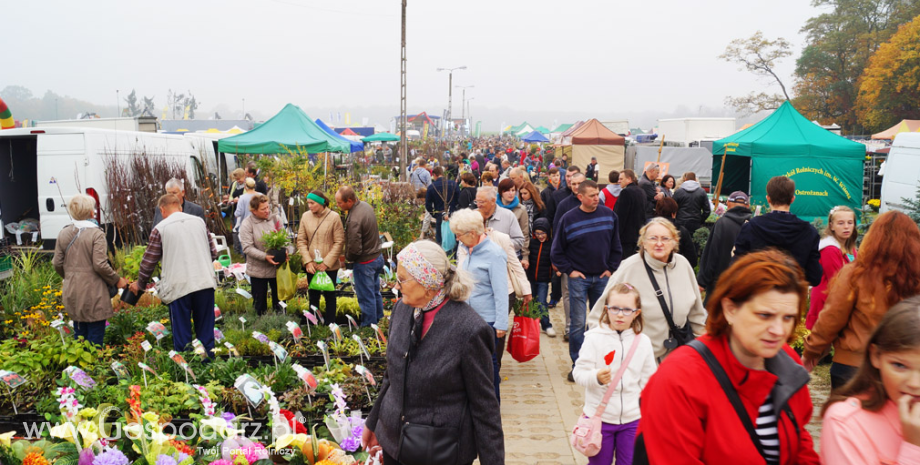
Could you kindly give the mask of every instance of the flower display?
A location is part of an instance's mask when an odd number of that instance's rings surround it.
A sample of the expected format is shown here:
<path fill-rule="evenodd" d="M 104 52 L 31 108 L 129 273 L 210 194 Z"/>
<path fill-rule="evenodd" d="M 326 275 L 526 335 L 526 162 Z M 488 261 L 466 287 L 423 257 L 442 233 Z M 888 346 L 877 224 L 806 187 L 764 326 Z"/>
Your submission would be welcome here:
<path fill-rule="evenodd" d="M 127 457 L 119 450 L 114 448 L 111 448 L 98 455 L 93 461 L 93 465 L 128 465 L 129 461 Z"/>
<path fill-rule="evenodd" d="M 48 460 L 39 452 L 33 452 L 28 454 L 23 458 L 22 465 L 49 465 Z"/>
<path fill-rule="evenodd" d="M 157 458 L 155 465 L 178 465 L 176 459 L 168 455 L 160 454 Z"/>

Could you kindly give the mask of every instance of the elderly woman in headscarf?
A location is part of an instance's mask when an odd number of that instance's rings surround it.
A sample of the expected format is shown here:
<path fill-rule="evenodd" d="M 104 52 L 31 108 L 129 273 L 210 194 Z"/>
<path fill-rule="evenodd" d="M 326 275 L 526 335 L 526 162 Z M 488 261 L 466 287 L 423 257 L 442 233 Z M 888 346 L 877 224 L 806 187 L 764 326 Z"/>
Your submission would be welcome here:
<path fill-rule="evenodd" d="M 402 297 L 395 306 L 391 316 L 387 357 L 387 371 L 377 399 L 366 421 L 362 441 L 366 450 L 374 456 L 382 449 L 383 463 L 451 463 L 470 464 L 478 457 L 481 464 L 504 464 L 503 436 L 498 400 L 493 389 L 493 376 L 490 368 L 494 345 L 494 330 L 466 303 L 473 286 L 469 274 L 452 266 L 441 246 L 430 241 L 419 241 L 409 245 L 398 254 L 397 287 Z M 416 437 L 419 428 L 434 427 L 433 440 Z"/>

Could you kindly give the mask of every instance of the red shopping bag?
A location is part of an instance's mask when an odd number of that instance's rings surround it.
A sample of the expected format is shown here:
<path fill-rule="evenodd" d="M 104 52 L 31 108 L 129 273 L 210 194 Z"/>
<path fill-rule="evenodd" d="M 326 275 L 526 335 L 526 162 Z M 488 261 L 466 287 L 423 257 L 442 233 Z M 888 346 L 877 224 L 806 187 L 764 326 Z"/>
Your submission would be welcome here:
<path fill-rule="evenodd" d="M 521 363 L 531 360 L 540 354 L 540 335 L 541 331 L 539 319 L 517 316 L 513 318 L 513 325 L 510 335 L 508 345 L 508 351 L 515 360 Z"/>

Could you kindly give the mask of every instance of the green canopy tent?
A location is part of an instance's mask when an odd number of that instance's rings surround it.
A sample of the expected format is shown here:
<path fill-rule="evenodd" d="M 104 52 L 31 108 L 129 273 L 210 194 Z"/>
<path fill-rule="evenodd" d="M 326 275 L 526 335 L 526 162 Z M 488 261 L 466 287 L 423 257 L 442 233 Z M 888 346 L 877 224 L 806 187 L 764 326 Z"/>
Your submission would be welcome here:
<path fill-rule="evenodd" d="M 364 142 L 394 142 L 400 140 L 400 136 L 394 134 L 388 133 L 379 133 L 360 139 Z"/>
<path fill-rule="evenodd" d="M 550 133 L 549 129 L 546 128 L 542 126 L 540 126 L 534 129 L 534 130 L 544 135 L 546 135 Z"/>
<path fill-rule="evenodd" d="M 774 176 L 786 176 L 796 182 L 796 196 L 791 211 L 798 216 L 809 221 L 815 218 L 825 218 L 832 207 L 839 205 L 848 206 L 858 211 L 862 203 L 864 145 L 831 133 L 805 118 L 787 101 L 768 117 L 753 126 L 713 143 L 713 173 L 717 182 L 721 173 L 721 195 L 738 190 L 750 193 L 752 203 L 766 205 L 766 183 Z M 723 158 L 726 158 L 724 172 L 721 168 Z"/>
<path fill-rule="evenodd" d="M 301 109 L 297 106 L 289 103 L 280 112 L 264 123 L 250 131 L 234 136 L 221 139 L 218 143 L 218 151 L 228 153 L 269 154 L 288 154 L 303 151 L 310 153 L 332 152 L 351 153 L 350 143 L 331 136 L 321 128 Z"/>

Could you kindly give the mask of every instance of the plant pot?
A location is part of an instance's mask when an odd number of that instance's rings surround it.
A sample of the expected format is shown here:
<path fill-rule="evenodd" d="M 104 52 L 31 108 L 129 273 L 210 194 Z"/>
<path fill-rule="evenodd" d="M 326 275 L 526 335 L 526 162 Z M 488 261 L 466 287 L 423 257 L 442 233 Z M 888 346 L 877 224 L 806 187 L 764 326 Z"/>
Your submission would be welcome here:
<path fill-rule="evenodd" d="M 121 301 L 127 305 L 132 306 L 136 305 L 141 296 L 145 292 L 140 292 L 137 294 L 132 293 L 129 287 L 126 287 L 123 291 L 121 295 Z"/>
<path fill-rule="evenodd" d="M 268 251 L 268 255 L 271 255 L 274 261 L 280 264 L 284 263 L 287 258 L 287 250 L 284 248 L 280 249 L 272 249 Z"/>

